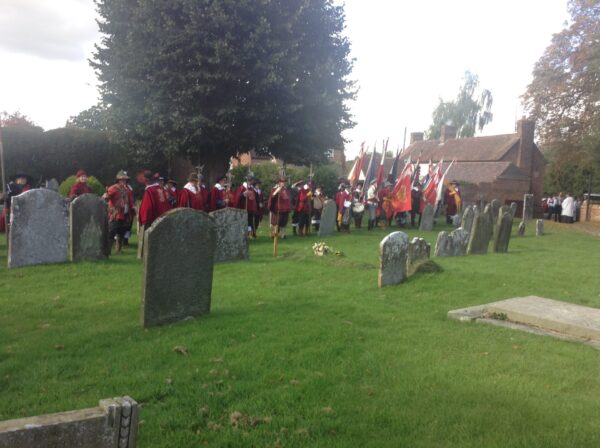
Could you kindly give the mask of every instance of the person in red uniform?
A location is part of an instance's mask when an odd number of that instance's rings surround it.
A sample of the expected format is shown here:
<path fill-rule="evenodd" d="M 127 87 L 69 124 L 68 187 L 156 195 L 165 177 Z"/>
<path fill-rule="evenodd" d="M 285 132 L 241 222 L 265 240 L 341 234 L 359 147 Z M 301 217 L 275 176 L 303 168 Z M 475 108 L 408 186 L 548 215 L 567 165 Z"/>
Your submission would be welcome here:
<path fill-rule="evenodd" d="M 109 233 L 111 241 L 116 240 L 116 253 L 121 254 L 123 242 L 126 233 L 130 227 L 134 211 L 133 195 L 131 195 L 127 186 L 128 177 L 126 172 L 122 170 L 116 174 L 116 183 L 109 187 L 103 197 L 108 203 Z"/>
<path fill-rule="evenodd" d="M 377 193 L 379 201 L 379 205 L 378 216 L 376 226 L 379 224 L 379 220 L 383 220 L 387 226 L 391 226 L 391 221 L 393 213 L 391 206 L 391 202 L 389 197 L 391 193 L 390 182 L 385 181 L 381 189 Z"/>
<path fill-rule="evenodd" d="M 291 194 L 286 185 L 286 177 L 280 177 L 277 185 L 273 187 L 270 193 L 268 201 L 268 208 L 271 213 L 270 224 L 271 222 L 271 237 L 273 238 L 277 233 L 280 238 L 285 239 L 285 228 L 288 222 L 289 214 L 291 210 Z"/>
<path fill-rule="evenodd" d="M 68 196 L 71 200 L 83 194 L 93 193 L 92 189 L 91 189 L 87 183 L 87 173 L 81 169 L 77 171 L 75 176 L 77 180 L 76 181 L 71 188 Z"/>
<path fill-rule="evenodd" d="M 225 185 L 227 178 L 226 176 L 222 176 L 216 180 L 217 182 L 212 189 L 210 193 L 210 210 L 212 211 L 224 208 L 228 206 L 229 198 L 227 194 L 227 189 Z"/>
<path fill-rule="evenodd" d="M 173 179 L 169 178 L 166 183 L 164 187 L 166 191 L 172 208 L 178 207 L 177 206 L 177 202 L 179 191 L 178 193 L 177 186 L 177 182 Z"/>
<path fill-rule="evenodd" d="M 31 189 L 29 178 L 28 174 L 20 173 L 14 176 L 14 180 L 8 183 L 6 191 L 7 195 L 4 202 L 6 204 L 2 210 L 0 226 L 0 232 L 4 234 L 9 227 L 9 225 L 11 202 L 12 198 Z"/>
<path fill-rule="evenodd" d="M 461 202 L 460 193 L 457 181 L 452 181 L 446 189 L 444 196 L 444 203 L 446 206 L 446 220 L 447 224 L 452 224 L 452 217 L 458 213 L 460 208 Z"/>
<path fill-rule="evenodd" d="M 199 188 L 201 193 L 204 206 L 204 211 L 208 212 L 212 211 L 210 209 L 211 205 L 210 198 L 210 190 L 206 185 L 204 182 L 204 176 L 200 174 L 199 177 L 199 184 L 198 182 Z"/>
<path fill-rule="evenodd" d="M 310 222 L 310 217 L 312 193 L 309 183 L 303 183 L 299 186 L 295 209 L 297 214 L 298 224 L 297 234 L 300 236 L 308 236 L 310 229 L 309 230 Z"/>
<path fill-rule="evenodd" d="M 160 176 L 153 176 L 147 175 L 146 178 L 147 183 L 140 206 L 139 215 L 138 217 L 140 226 L 143 226 L 145 229 L 151 226 L 154 221 L 164 213 L 172 208 L 168 195 L 160 181 Z"/>
<path fill-rule="evenodd" d="M 204 211 L 205 209 L 204 197 L 199 186 L 199 179 L 197 173 L 191 173 L 188 177 L 188 181 L 180 192 L 178 197 L 177 204 L 178 207 L 188 207 L 197 210 Z"/>
<path fill-rule="evenodd" d="M 260 179 L 254 179 L 254 189 L 256 193 L 257 197 L 257 202 L 258 212 L 255 218 L 254 229 L 258 229 L 260 223 L 265 212 L 264 194 L 261 188 L 261 183 Z"/>
<path fill-rule="evenodd" d="M 132 228 L 136 211 L 135 207 L 133 207 L 131 213 L 131 217 L 129 225 L 127 230 L 124 236 L 123 243 L 125 246 L 129 246 L 129 239 L 131 235 Z M 128 192 L 130 203 L 135 205 L 134 191 L 129 178 L 126 179 L 126 185 Z M 124 171 L 124 174 L 127 175 L 127 171 Z"/>
<path fill-rule="evenodd" d="M 351 213 L 352 199 L 351 186 L 348 184 L 344 184 L 343 188 L 336 196 L 336 203 L 338 211 L 337 219 L 339 228 L 340 231 L 348 233 L 350 232 L 350 225 Z"/>
<path fill-rule="evenodd" d="M 234 204 L 236 208 L 243 209 L 247 211 L 248 236 L 252 238 L 256 238 L 256 230 L 254 226 L 255 222 L 255 217 L 258 213 L 257 195 L 252 184 L 253 180 L 253 176 L 247 176 L 246 181 L 241 184 L 235 191 L 234 200 Z"/>

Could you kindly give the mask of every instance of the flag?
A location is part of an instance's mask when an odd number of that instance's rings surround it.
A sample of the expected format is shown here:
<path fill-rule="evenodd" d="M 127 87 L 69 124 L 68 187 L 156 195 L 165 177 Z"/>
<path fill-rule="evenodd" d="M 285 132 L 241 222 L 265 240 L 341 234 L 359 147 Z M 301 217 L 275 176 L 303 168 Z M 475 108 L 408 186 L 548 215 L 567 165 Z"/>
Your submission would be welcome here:
<path fill-rule="evenodd" d="M 411 191 L 413 171 L 414 171 L 412 163 L 409 160 L 400 174 L 391 194 L 391 200 L 392 208 L 395 213 L 410 211 L 412 207 Z"/>
<path fill-rule="evenodd" d="M 422 192 L 422 199 L 420 209 L 421 214 L 427 204 L 431 204 L 435 209 L 438 198 L 438 188 L 442 183 L 443 173 L 442 169 L 443 163 L 443 159 L 438 162 L 438 163 L 434 169 L 432 174 L 426 184 L 424 184 Z"/>
<path fill-rule="evenodd" d="M 390 171 L 388 175 L 388 179 L 391 183 L 395 184 L 398 174 L 400 162 L 400 147 L 398 144 L 398 146 L 394 160 L 390 169 Z"/>
<path fill-rule="evenodd" d="M 351 184 L 354 185 L 359 181 L 363 174 L 362 171 L 364 160 L 366 155 L 364 151 L 364 146 L 365 142 L 362 142 L 360 151 L 358 156 L 349 174 L 348 179 Z"/>
<path fill-rule="evenodd" d="M 444 193 L 444 187 L 447 186 L 447 181 L 445 180 L 447 175 L 455 160 L 453 160 L 445 170 L 440 183 L 437 190 L 437 195 L 436 202 L 442 201 L 441 200 Z M 458 202 L 457 204 L 457 209 L 460 209 Z"/>
<path fill-rule="evenodd" d="M 376 176 L 377 182 L 377 186 L 378 186 L 382 185 L 385 180 L 385 174 L 384 167 L 385 157 L 389 140 L 389 138 L 388 138 L 384 146 L 383 150 L 380 164 L 378 168 Z"/>
<path fill-rule="evenodd" d="M 363 191 L 366 191 L 372 180 L 375 179 L 376 172 L 376 168 L 374 165 L 374 158 L 376 154 L 376 145 L 375 143 L 371 156 L 368 167 L 365 174 L 365 180 L 364 184 Z"/>

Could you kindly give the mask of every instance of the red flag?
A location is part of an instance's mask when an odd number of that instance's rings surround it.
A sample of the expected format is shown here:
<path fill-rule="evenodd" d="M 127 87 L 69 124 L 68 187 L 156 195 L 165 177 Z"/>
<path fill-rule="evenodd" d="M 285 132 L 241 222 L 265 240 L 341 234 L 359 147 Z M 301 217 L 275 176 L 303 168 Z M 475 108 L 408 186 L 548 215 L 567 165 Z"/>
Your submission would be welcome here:
<path fill-rule="evenodd" d="M 412 208 L 411 190 L 412 184 L 413 166 L 410 160 L 405 166 L 398 179 L 391 194 L 391 203 L 394 212 L 398 213 L 408 211 Z"/>
<path fill-rule="evenodd" d="M 437 200 L 437 192 L 438 186 L 441 182 L 443 175 L 442 167 L 443 163 L 443 159 L 438 162 L 432 174 L 424 186 L 422 192 L 422 199 L 420 207 L 421 214 L 427 204 L 430 204 L 435 208 Z"/>
<path fill-rule="evenodd" d="M 348 178 L 349 182 L 354 185 L 359 181 L 363 166 L 366 153 L 364 151 L 364 146 L 365 142 L 361 142 L 361 147 L 358 158 L 357 158 Z"/>

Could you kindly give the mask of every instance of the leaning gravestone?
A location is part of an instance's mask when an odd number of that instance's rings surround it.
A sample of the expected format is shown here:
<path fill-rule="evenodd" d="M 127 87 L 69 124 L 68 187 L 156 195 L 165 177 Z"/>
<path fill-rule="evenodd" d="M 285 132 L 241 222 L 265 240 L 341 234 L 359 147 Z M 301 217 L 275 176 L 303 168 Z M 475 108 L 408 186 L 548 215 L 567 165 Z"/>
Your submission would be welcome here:
<path fill-rule="evenodd" d="M 494 221 L 494 222 L 498 219 L 500 207 L 500 201 L 497 199 L 492 199 L 492 202 L 491 200 L 490 205 L 492 209 L 492 214 Z"/>
<path fill-rule="evenodd" d="M 202 315 L 210 312 L 214 260 L 216 243 L 216 234 L 214 221 L 207 213 L 187 208 L 178 208 L 161 215 L 144 233 L 144 261 L 141 308 L 141 320 L 144 327 L 148 327 L 175 322 L 189 317 Z"/>
<path fill-rule="evenodd" d="M 337 214 L 337 210 L 335 202 L 329 199 L 324 202 L 322 210 L 321 218 L 319 228 L 318 235 L 321 236 L 331 235 L 334 231 L 336 222 Z"/>
<path fill-rule="evenodd" d="M 248 240 L 246 235 L 248 222 L 247 211 L 242 209 L 232 208 L 228 207 L 211 212 L 210 215 L 214 220 L 216 232 L 216 248 L 214 261 L 219 262 L 248 259 Z"/>
<path fill-rule="evenodd" d="M 462 218 L 460 214 L 455 214 L 457 215 L 452 216 L 452 223 L 453 227 L 457 228 L 460 227 L 462 220 Z"/>
<path fill-rule="evenodd" d="M 432 204 L 427 204 L 424 209 L 422 214 L 420 226 L 420 231 L 429 231 L 433 230 L 434 216 L 434 210 Z"/>
<path fill-rule="evenodd" d="M 407 278 L 407 254 L 409 243 L 408 235 L 403 232 L 398 231 L 390 234 L 383 239 L 380 244 L 380 267 L 378 279 L 378 286 L 383 287 L 389 285 L 399 284 Z"/>
<path fill-rule="evenodd" d="M 525 235 L 526 227 L 526 223 L 523 221 L 521 221 L 518 227 L 518 236 L 523 236 Z"/>
<path fill-rule="evenodd" d="M 59 190 L 59 184 L 57 180 L 53 178 L 45 182 L 45 188 L 48 189 L 58 192 Z"/>
<path fill-rule="evenodd" d="M 464 212 L 463 211 L 462 224 L 462 228 L 468 232 L 471 232 L 472 227 L 475 214 L 475 209 L 471 206 L 467 206 Z"/>
<path fill-rule="evenodd" d="M 469 238 L 469 233 L 462 228 L 457 228 L 449 234 L 447 232 L 443 231 L 438 234 L 435 250 L 435 256 L 439 257 L 462 256 L 466 254 Z"/>
<path fill-rule="evenodd" d="M 518 206 L 517 203 L 513 202 L 511 202 L 510 206 L 510 210 L 514 220 L 514 218 L 515 218 Z"/>
<path fill-rule="evenodd" d="M 498 218 L 497 229 L 494 240 L 493 248 L 494 252 L 501 253 L 507 252 L 511 235 L 512 228 L 512 224 L 513 220 L 510 212 L 505 212 L 502 216 Z"/>
<path fill-rule="evenodd" d="M 467 254 L 486 254 L 488 251 L 488 247 L 490 239 L 490 226 L 488 214 L 484 213 L 480 213 L 475 217 L 472 230 L 471 232 L 467 249 Z"/>
<path fill-rule="evenodd" d="M 107 206 L 104 200 L 94 194 L 83 194 L 72 201 L 70 208 L 70 259 L 74 261 L 95 260 L 109 257 L 110 249 L 108 227 Z"/>
<path fill-rule="evenodd" d="M 543 219 L 538 219 L 536 222 L 536 236 L 542 236 L 544 233 L 544 223 Z"/>
<path fill-rule="evenodd" d="M 523 209 L 523 221 L 525 221 L 533 219 L 534 202 L 534 198 L 533 194 L 525 194 L 524 196 Z"/>
<path fill-rule="evenodd" d="M 66 202 L 57 192 L 47 189 L 33 189 L 12 198 L 8 256 L 8 267 L 13 268 L 30 265 L 50 263 L 59 263 L 67 260 L 68 237 L 68 223 Z"/>
<path fill-rule="evenodd" d="M 418 270 L 419 266 L 428 261 L 430 257 L 430 253 L 431 249 L 430 245 L 427 241 L 422 238 L 414 237 L 410 242 L 408 247 L 407 256 L 407 275 L 412 275 Z"/>
<path fill-rule="evenodd" d="M 484 209 L 483 213 L 487 218 L 488 222 L 488 226 L 490 233 L 490 238 L 492 238 L 496 221 L 498 215 L 494 215 L 493 209 L 491 204 L 487 204 Z"/>
<path fill-rule="evenodd" d="M 137 402 L 129 396 L 100 400 L 98 407 L 10 420 L 0 421 L 0 448 L 68 448 L 72 447 L 83 448 L 135 448 L 139 421 L 139 407 Z"/>

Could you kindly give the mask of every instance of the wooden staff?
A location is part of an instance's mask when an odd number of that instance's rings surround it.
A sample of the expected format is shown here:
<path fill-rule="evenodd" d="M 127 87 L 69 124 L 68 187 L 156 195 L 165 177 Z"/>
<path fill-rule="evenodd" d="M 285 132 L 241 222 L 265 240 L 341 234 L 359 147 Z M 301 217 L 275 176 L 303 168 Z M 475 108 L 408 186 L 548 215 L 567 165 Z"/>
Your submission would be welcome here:
<path fill-rule="evenodd" d="M 273 257 L 277 257 L 278 240 L 279 232 L 279 216 L 280 218 L 279 212 L 280 206 L 279 208 L 280 203 L 279 202 L 281 190 L 277 195 L 277 209 L 276 220 L 275 233 L 273 247 Z"/>

